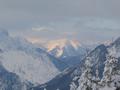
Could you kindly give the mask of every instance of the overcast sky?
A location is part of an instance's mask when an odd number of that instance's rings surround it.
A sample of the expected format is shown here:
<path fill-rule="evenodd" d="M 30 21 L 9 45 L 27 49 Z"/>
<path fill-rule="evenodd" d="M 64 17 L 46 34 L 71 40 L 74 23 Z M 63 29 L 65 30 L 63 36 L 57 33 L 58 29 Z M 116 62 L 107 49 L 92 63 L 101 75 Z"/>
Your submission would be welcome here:
<path fill-rule="evenodd" d="M 106 40 L 108 40 L 114 37 L 118 37 L 120 34 L 120 0 L 0 0 L 0 27 L 3 28 L 7 29 L 12 35 L 22 36 L 26 38 L 37 39 L 41 41 L 43 40 L 47 40 L 64 38 L 73 39 L 77 39 L 82 42 L 98 42 L 98 41 L 102 42 Z"/>

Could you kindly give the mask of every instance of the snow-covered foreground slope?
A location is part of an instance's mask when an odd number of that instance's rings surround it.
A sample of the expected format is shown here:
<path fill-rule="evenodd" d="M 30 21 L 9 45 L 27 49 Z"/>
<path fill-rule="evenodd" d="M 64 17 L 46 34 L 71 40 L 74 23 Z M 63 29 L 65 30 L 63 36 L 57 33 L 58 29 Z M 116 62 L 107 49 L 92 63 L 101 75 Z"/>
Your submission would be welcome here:
<path fill-rule="evenodd" d="M 64 63 L 61 62 L 55 58 L 51 56 L 44 51 L 30 43 L 24 39 L 9 36 L 8 32 L 1 30 L 0 33 L 0 61 L 4 68 L 8 71 L 14 73 L 20 77 L 22 81 L 27 82 L 29 82 L 35 85 L 39 84 L 43 84 L 43 83 L 47 82 L 57 75 L 63 70 L 66 68 Z"/>
<path fill-rule="evenodd" d="M 71 83 L 71 89 L 74 90 L 74 89 L 81 90 L 87 90 L 85 89 L 92 90 L 120 90 L 120 65 L 119 67 L 120 63 L 120 38 L 119 38 L 113 42 L 109 45 L 104 47 L 103 51 L 102 49 L 102 54 L 97 53 L 99 49 L 98 49 L 93 52 L 97 52 L 91 56 L 92 55 L 88 55 L 84 61 L 84 68 L 86 69 L 83 69 L 82 73 L 79 77 L 78 81 L 79 85 L 77 86 L 74 81 Z M 105 50 L 106 48 L 106 52 L 104 52 Z M 98 48 L 100 48 L 99 46 Z M 100 58 L 101 57 L 103 58 Z"/>

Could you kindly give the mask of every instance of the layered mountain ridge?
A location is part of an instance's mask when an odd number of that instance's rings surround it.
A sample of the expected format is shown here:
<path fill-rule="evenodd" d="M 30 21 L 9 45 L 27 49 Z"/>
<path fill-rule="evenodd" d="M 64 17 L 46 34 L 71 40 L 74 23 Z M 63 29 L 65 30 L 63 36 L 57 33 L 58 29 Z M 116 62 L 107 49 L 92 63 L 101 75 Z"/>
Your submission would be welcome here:
<path fill-rule="evenodd" d="M 21 80 L 21 81 L 25 82 L 29 82 L 35 85 L 44 83 L 52 79 L 53 78 L 66 68 L 67 68 L 67 65 L 64 63 L 58 60 L 44 51 L 39 48 L 40 47 L 36 47 L 31 43 L 30 43 L 26 40 L 21 38 L 15 37 L 11 37 L 8 33 L 8 32 L 4 30 L 0 30 L 0 61 L 3 67 L 8 71 L 16 74 Z"/>
<path fill-rule="evenodd" d="M 86 72 L 90 74 L 92 72 L 91 77 L 94 77 L 94 80 L 92 79 L 94 82 L 96 74 L 97 76 L 97 80 L 103 82 L 107 81 L 107 80 L 103 78 L 106 78 L 106 70 L 108 70 L 107 72 L 111 71 L 113 69 L 107 68 L 112 63 L 116 64 L 111 67 L 113 67 L 117 66 L 118 67 L 114 69 L 118 71 L 119 74 L 120 70 L 120 38 L 117 39 L 109 44 L 105 45 L 105 44 L 98 45 L 96 48 L 91 51 L 87 51 L 87 47 L 83 46 L 78 41 L 68 40 L 64 39 L 66 40 L 51 41 L 48 45 L 46 50 L 44 50 L 29 42 L 25 39 L 18 37 L 14 37 L 10 36 L 8 32 L 5 30 L 0 30 L 0 82 L 1 84 L 0 89 L 3 90 L 55 90 L 81 90 L 81 85 L 82 81 L 86 81 L 84 82 L 87 83 L 87 79 L 90 83 L 89 79 L 84 76 Z M 117 80 L 113 80 L 116 82 L 111 83 L 113 84 L 117 83 L 117 85 L 119 85 L 119 81 L 118 83 Z M 106 87 L 102 86 L 98 86 L 103 88 L 99 90 L 101 90 Z M 91 69 L 85 68 L 89 66 Z M 97 75 L 96 73 L 97 70 Z M 105 84 L 100 84 L 103 85 Z"/>
<path fill-rule="evenodd" d="M 79 80 L 81 76 L 81 74 L 85 71 L 85 67 L 86 67 L 85 63 L 87 59 L 88 56 L 90 58 L 89 62 L 91 63 L 93 72 L 92 74 L 94 75 L 96 74 L 96 70 L 98 70 L 99 74 L 99 78 L 102 79 L 104 77 L 104 73 L 103 75 L 105 68 L 105 63 L 107 59 L 106 56 L 109 54 L 114 56 L 118 58 L 118 62 L 117 64 L 119 67 L 120 61 L 120 38 L 117 39 L 113 42 L 106 46 L 107 45 L 102 44 L 98 46 L 93 50 L 82 60 L 81 60 L 80 64 L 74 67 L 73 68 L 75 69 L 70 69 L 70 71 L 65 71 L 69 73 L 62 72 L 66 74 L 61 74 L 61 77 L 59 77 L 59 76 L 50 81 L 51 82 L 45 83 L 47 84 L 43 86 L 48 86 L 43 88 L 46 88 L 48 90 L 57 90 L 55 89 L 59 88 L 59 90 L 80 90 L 76 88 L 79 87 L 79 82 L 80 84 Z M 68 80 L 64 82 L 68 82 L 66 84 L 62 85 L 61 85 L 63 80 L 64 80 Z M 75 89 L 70 89 L 70 85 L 72 84 L 74 88 Z M 40 85 L 38 90 L 42 90 L 44 89 L 40 87 L 43 87 L 41 86 Z M 120 69 L 118 66 L 118 71 L 120 71 Z M 112 54 L 109 53 L 113 52 L 112 53 Z M 52 83 L 55 82 L 57 83 Z M 66 78 L 67 76 L 67 79 Z M 59 86 L 60 85 L 62 86 Z M 56 87 L 53 87 L 54 86 Z"/>
<path fill-rule="evenodd" d="M 79 41 L 75 40 L 61 39 L 57 40 L 55 40 L 48 42 L 46 48 L 47 46 L 47 51 L 50 55 L 54 56 L 59 59 L 63 62 L 67 63 L 69 66 L 72 66 L 77 64 L 80 63 L 80 62 L 85 56 L 87 52 L 86 50 L 90 50 L 92 48 L 89 48 L 81 44 L 80 43 Z"/>

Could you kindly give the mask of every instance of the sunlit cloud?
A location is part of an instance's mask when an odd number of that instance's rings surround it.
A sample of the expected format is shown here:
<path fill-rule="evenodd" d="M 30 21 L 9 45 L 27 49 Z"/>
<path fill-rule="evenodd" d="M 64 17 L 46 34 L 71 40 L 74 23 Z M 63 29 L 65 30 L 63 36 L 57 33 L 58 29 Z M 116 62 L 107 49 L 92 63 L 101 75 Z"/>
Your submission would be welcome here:
<path fill-rule="evenodd" d="M 26 39 L 30 42 L 34 44 L 36 43 L 37 44 L 41 44 L 46 43 L 47 39 L 43 39 L 42 37 L 42 39 L 37 37 L 26 37 Z"/>
<path fill-rule="evenodd" d="M 56 38 L 57 39 L 56 37 L 58 37 L 58 38 L 67 38 L 67 37 L 73 37 L 77 35 L 77 32 L 74 31 L 71 31 L 72 28 L 71 28 L 71 26 L 69 26 L 71 29 L 68 30 L 68 29 L 66 29 L 64 30 L 64 27 L 63 26 L 61 26 L 62 28 L 57 27 L 55 25 L 57 25 L 55 24 L 54 26 L 51 27 L 50 25 L 49 27 L 46 26 L 46 27 L 44 26 L 44 27 L 34 27 L 32 28 L 32 32 L 36 33 L 42 36 L 43 35 L 44 38 L 49 38 L 49 37 L 53 37 L 54 39 Z M 41 34 L 43 34 L 41 35 Z M 59 23 L 58 23 L 59 24 Z M 44 36 L 45 36 L 45 37 Z"/>
<path fill-rule="evenodd" d="M 37 32 L 45 31 L 49 31 L 47 32 L 52 31 L 53 31 L 53 29 L 48 27 L 32 27 L 32 31 L 39 31 Z"/>

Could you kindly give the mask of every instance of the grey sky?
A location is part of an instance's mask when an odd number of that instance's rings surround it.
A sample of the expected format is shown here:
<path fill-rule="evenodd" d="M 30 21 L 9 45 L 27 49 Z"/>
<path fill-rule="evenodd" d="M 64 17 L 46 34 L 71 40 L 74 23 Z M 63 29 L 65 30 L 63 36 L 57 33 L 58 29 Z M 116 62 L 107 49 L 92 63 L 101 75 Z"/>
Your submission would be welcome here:
<path fill-rule="evenodd" d="M 100 41 L 108 39 L 110 39 L 115 36 L 119 36 L 120 30 L 120 11 L 119 13 L 120 5 L 120 0 L 0 0 L 0 27 L 5 28 L 11 33 L 14 35 L 17 35 L 31 37 L 43 38 L 47 39 L 47 38 L 51 39 L 60 38 L 66 37 L 71 39 L 73 38 L 78 39 L 81 41 L 91 41 L 89 40 L 96 41 Z"/>

